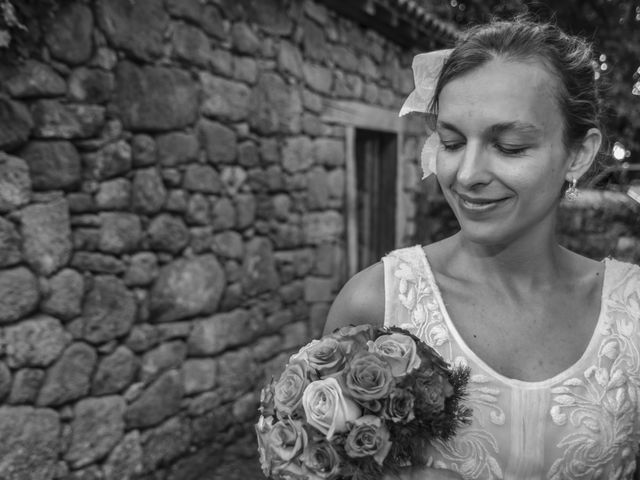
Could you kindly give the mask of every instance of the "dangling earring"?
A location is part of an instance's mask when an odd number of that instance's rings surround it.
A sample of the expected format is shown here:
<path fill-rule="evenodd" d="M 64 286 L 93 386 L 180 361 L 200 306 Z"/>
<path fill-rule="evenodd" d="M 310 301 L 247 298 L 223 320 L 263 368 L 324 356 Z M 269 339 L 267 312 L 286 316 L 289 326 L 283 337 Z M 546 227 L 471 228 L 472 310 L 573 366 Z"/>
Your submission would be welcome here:
<path fill-rule="evenodd" d="M 565 198 L 566 200 L 571 202 L 576 200 L 579 194 L 579 191 L 576 186 L 577 182 L 576 178 L 572 178 L 570 186 L 569 186 L 565 192 Z"/>

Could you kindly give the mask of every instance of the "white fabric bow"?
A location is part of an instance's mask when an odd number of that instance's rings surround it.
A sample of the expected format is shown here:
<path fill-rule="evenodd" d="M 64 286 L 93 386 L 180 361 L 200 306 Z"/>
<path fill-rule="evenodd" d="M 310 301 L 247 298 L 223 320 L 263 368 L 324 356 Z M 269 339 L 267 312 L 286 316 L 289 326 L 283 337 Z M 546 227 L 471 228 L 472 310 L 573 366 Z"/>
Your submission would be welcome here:
<path fill-rule="evenodd" d="M 413 90 L 405 101 L 399 113 L 400 117 L 412 112 L 426 113 L 433 98 L 436 82 L 442 68 L 446 60 L 452 49 L 445 49 L 416 55 L 413 60 L 412 65 L 415 89 Z M 421 164 L 423 172 L 423 179 L 432 174 L 436 174 L 436 161 L 439 144 L 439 138 L 436 132 L 434 131 L 429 134 L 426 140 L 421 153 Z"/>

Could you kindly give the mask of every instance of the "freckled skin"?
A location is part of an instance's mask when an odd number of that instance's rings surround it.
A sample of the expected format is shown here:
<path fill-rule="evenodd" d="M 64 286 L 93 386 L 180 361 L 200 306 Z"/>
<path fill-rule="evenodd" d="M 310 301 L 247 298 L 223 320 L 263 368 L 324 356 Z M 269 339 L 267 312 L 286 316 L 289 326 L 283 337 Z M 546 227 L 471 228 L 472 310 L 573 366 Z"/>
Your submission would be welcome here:
<path fill-rule="evenodd" d="M 534 228 L 548 232 L 554 227 L 555 211 L 564 179 L 562 174 L 568 167 L 571 157 L 564 148 L 562 118 L 554 91 L 557 80 L 536 60 L 527 63 L 494 59 L 485 65 L 449 82 L 440 94 L 438 122 L 454 125 L 457 132 L 439 129 L 442 142 L 462 142 L 462 146 L 455 151 L 439 150 L 437 162 L 438 178 L 444 194 L 461 224 L 463 233 L 469 240 L 483 244 L 506 243 Z M 509 202 L 492 217 L 484 215 L 480 220 L 468 215 L 460 208 L 456 192 L 482 197 L 497 198 L 509 197 Z M 517 122 L 537 127 L 536 131 L 507 130 L 499 135 L 491 135 L 491 126 L 507 122 Z M 506 155 L 498 149 L 496 144 L 511 146 L 527 146 L 520 155 Z"/>

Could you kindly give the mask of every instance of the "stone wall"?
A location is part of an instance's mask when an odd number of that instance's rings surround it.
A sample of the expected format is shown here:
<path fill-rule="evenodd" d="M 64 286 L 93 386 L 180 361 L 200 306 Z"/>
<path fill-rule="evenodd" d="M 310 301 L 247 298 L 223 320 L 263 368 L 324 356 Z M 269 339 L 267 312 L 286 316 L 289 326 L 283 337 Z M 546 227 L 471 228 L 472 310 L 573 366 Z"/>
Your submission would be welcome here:
<path fill-rule="evenodd" d="M 344 279 L 344 127 L 322 122 L 323 101 L 331 97 L 396 109 L 412 87 L 410 64 L 413 54 L 310 1 L 174 0 L 79 0 L 67 2 L 41 30 L 41 50 L 23 65 L 0 67 L 0 287 L 0 478 L 11 480 L 167 479 L 252 478 L 257 469 L 252 429 L 262 381 L 281 368 L 289 353 L 319 334 L 329 305 Z M 407 239 L 414 234 L 417 140 L 408 134 L 406 148 Z M 230 467 L 232 457 L 250 459 Z"/>

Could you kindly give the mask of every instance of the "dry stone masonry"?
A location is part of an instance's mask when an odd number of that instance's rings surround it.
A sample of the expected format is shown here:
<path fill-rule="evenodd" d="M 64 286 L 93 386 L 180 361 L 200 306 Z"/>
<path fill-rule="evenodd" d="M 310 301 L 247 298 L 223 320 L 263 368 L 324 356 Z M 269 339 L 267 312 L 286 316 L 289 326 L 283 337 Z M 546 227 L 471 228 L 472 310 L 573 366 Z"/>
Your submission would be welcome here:
<path fill-rule="evenodd" d="M 261 383 L 279 370 L 290 353 L 320 333 L 332 297 L 345 280 L 344 216 L 345 129 L 321 120 L 326 99 L 354 100 L 395 110 L 413 86 L 409 68 L 413 54 L 312 1 L 184 0 L 74 0 L 65 2 L 46 25 L 41 25 L 41 49 L 24 63 L 0 66 L 0 419 L 0 478 L 8 480 L 84 480 L 254 478 L 258 471 L 252 430 Z M 418 192 L 416 154 L 407 154 L 407 196 Z M 230 468 L 232 458 L 247 459 Z"/>

